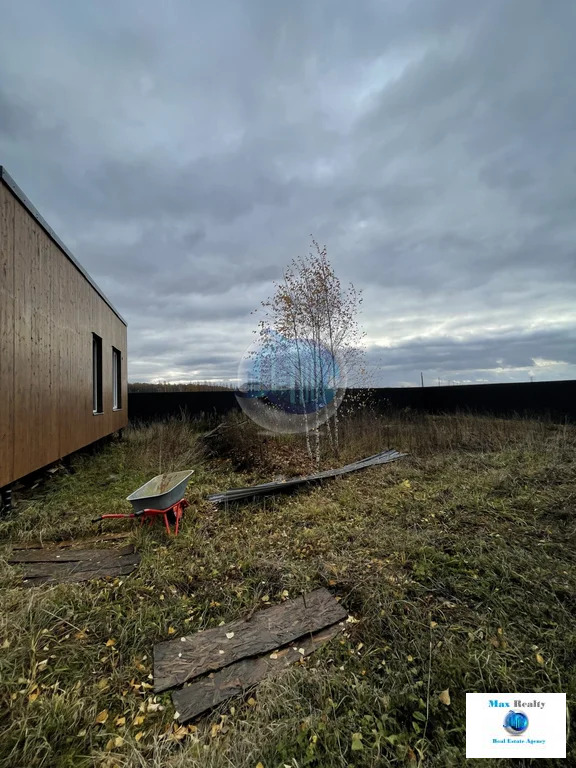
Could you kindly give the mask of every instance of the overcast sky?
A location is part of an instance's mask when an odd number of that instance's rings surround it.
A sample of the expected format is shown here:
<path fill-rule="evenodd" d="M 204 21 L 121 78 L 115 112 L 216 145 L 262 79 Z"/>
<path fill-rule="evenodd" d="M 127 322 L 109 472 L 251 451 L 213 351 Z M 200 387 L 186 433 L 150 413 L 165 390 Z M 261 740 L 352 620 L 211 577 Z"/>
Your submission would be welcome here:
<path fill-rule="evenodd" d="M 343 283 L 351 281 L 365 294 L 362 314 L 374 384 L 400 386 L 424 383 L 576 379 L 576 1 L 570 0 L 290 0 L 134 1 L 0 0 L 0 161 L 126 319 L 129 327 L 129 377 L 130 381 L 234 379 L 256 323 L 251 311 L 273 293 L 273 284 L 293 257 L 309 252 L 310 234 L 327 246 L 329 257 Z"/>

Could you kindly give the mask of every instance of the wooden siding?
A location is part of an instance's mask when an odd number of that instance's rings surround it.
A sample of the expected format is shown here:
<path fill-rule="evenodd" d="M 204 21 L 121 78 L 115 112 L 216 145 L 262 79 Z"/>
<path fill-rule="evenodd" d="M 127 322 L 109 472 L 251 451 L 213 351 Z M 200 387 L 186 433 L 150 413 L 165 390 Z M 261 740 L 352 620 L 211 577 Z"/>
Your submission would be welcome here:
<path fill-rule="evenodd" d="M 127 425 L 126 326 L 5 183 L 0 182 L 0 487 L 50 463 Z M 92 409 L 92 333 L 102 337 L 103 414 L 94 415 Z M 122 353 L 122 410 L 113 411 L 112 346 Z"/>

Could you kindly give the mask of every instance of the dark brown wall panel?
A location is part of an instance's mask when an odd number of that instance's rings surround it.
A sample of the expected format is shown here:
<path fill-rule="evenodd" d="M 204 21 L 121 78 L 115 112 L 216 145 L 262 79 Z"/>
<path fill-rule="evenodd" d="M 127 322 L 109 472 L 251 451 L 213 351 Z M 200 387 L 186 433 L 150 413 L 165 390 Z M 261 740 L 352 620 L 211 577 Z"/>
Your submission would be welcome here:
<path fill-rule="evenodd" d="M 1 333 L 0 401 L 0 487 L 127 425 L 126 326 L 8 187 L 0 183 L 1 217 L 0 221 Z M 92 333 L 98 334 L 103 339 L 103 415 L 94 415 L 92 411 Z M 112 372 L 112 346 L 122 352 L 123 393 L 122 410 L 113 411 Z"/>

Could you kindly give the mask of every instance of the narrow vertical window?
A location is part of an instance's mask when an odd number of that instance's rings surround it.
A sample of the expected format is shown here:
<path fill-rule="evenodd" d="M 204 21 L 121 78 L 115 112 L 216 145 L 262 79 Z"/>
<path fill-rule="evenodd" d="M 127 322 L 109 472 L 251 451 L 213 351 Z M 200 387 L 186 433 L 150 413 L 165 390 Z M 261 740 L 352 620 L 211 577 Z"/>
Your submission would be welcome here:
<path fill-rule="evenodd" d="M 121 364 L 121 354 L 119 350 L 113 347 L 112 350 L 113 394 L 113 408 L 117 410 L 122 408 L 122 387 Z"/>
<path fill-rule="evenodd" d="M 93 413 L 95 414 L 103 412 L 102 394 L 102 338 L 93 333 Z"/>

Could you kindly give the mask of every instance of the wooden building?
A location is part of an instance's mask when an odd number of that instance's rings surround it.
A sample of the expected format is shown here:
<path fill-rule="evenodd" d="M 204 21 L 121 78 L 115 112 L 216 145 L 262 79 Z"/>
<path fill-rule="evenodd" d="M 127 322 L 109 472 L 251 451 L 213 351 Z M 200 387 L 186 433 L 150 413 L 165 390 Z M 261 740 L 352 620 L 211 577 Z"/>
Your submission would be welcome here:
<path fill-rule="evenodd" d="M 42 218 L 4 169 L 0 165 L 0 488 L 8 498 L 7 489 L 14 481 L 122 428 L 127 424 L 127 383 L 126 372 L 127 324 L 97 286 Z"/>

